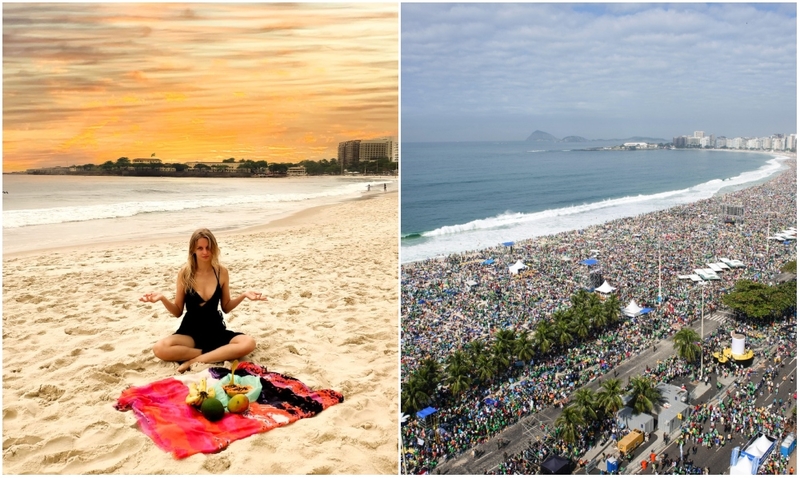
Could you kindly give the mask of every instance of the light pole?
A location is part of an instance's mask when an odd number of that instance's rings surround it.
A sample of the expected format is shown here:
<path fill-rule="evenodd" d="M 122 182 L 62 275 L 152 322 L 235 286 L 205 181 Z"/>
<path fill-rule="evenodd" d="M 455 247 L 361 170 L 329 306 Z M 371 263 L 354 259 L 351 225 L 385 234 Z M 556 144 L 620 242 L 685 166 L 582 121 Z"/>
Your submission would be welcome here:
<path fill-rule="evenodd" d="M 703 375 L 703 371 L 704 355 L 703 351 L 704 337 L 704 292 L 705 286 L 704 288 L 705 281 L 701 285 L 701 338 L 700 345 L 701 349 L 700 353 L 701 357 L 700 376 L 702 380 Z"/>

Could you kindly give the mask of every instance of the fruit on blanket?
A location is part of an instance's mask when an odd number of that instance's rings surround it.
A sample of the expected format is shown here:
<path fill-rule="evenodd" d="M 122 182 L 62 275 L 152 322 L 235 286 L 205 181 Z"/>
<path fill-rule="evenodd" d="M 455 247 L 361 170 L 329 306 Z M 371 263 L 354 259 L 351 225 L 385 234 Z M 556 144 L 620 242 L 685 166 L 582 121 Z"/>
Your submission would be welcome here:
<path fill-rule="evenodd" d="M 197 407 L 201 406 L 206 399 L 210 397 L 215 397 L 215 392 L 214 388 L 208 389 L 206 379 L 204 378 L 198 383 L 193 383 L 189 385 L 189 393 L 186 398 L 186 403 Z"/>
<path fill-rule="evenodd" d="M 233 397 L 236 395 L 249 393 L 253 388 L 253 386 L 244 384 L 227 384 L 222 386 L 223 389 L 229 397 Z"/>
<path fill-rule="evenodd" d="M 220 420 L 224 416 L 225 410 L 223 405 L 218 399 L 214 398 L 206 398 L 203 402 L 201 406 L 201 411 L 205 418 L 213 422 Z"/>
<path fill-rule="evenodd" d="M 244 413 L 249 407 L 249 399 L 246 395 L 240 394 L 232 396 L 228 403 L 228 411 L 232 413 Z"/>

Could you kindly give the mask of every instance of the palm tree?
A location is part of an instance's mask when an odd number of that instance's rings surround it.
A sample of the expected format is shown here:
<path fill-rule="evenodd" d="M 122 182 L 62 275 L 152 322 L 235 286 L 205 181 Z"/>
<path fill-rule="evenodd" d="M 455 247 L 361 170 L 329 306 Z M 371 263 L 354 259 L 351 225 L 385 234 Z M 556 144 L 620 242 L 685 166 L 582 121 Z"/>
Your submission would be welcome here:
<path fill-rule="evenodd" d="M 527 362 L 531 360 L 535 355 L 534 341 L 529 336 L 529 330 L 523 330 L 514 342 L 514 353 L 521 361 Z"/>
<path fill-rule="evenodd" d="M 683 358 L 688 363 L 695 362 L 701 352 L 701 348 L 699 344 L 700 340 L 699 334 L 691 328 L 684 327 L 673 336 L 673 346 L 676 350 L 679 357 Z"/>
<path fill-rule="evenodd" d="M 467 354 L 463 351 L 459 349 L 453 352 L 446 360 L 445 370 L 450 370 L 454 368 L 463 369 L 468 368 L 468 364 L 469 362 Z"/>
<path fill-rule="evenodd" d="M 643 376 L 636 376 L 632 378 L 630 383 L 632 390 L 631 398 L 627 404 L 638 414 L 652 411 L 655 403 L 661 400 L 662 394 L 660 390 L 656 387 L 651 379 Z"/>
<path fill-rule="evenodd" d="M 483 382 L 487 382 L 494 378 L 494 377 L 497 372 L 497 366 L 493 358 L 492 354 L 488 352 L 484 352 L 476 358 L 474 365 L 475 372 L 478 378 Z"/>
<path fill-rule="evenodd" d="M 540 320 L 535 327 L 533 339 L 535 346 L 542 354 L 546 354 L 551 348 L 553 344 L 554 330 L 552 323 L 547 320 Z"/>
<path fill-rule="evenodd" d="M 572 328 L 577 336 L 581 339 L 585 339 L 589 335 L 591 328 L 591 320 L 588 311 L 584 310 L 577 312 L 573 315 L 573 319 L 571 324 Z"/>
<path fill-rule="evenodd" d="M 584 289 L 580 289 L 570 297 L 570 301 L 573 309 L 579 309 L 586 308 L 589 304 L 589 296 L 591 295 L 588 291 Z"/>
<path fill-rule="evenodd" d="M 574 400 L 575 404 L 579 407 L 584 418 L 587 422 L 597 419 L 596 406 L 596 398 L 594 392 L 588 388 L 582 388 L 575 393 Z"/>
<path fill-rule="evenodd" d="M 510 354 L 513 349 L 513 343 L 516 337 L 515 332 L 510 329 L 500 329 L 495 334 L 495 342 L 496 350 L 505 354 Z"/>
<path fill-rule="evenodd" d="M 554 336 L 555 342 L 562 346 L 565 346 L 569 344 L 573 341 L 573 337 L 570 331 L 571 329 L 571 318 L 569 313 L 562 309 L 563 310 L 558 310 L 553 314 L 554 326 L 555 331 Z"/>
<path fill-rule="evenodd" d="M 495 364 L 495 370 L 498 372 L 502 371 L 508 368 L 511 362 L 510 349 L 514 342 L 507 343 L 499 341 L 492 343 L 491 352 L 492 359 Z"/>
<path fill-rule="evenodd" d="M 423 359 L 417 371 L 426 388 L 425 389 L 429 396 L 432 396 L 441 380 L 442 374 L 441 365 L 435 360 L 431 358 Z"/>
<path fill-rule="evenodd" d="M 589 301 L 589 306 L 588 311 L 591 322 L 592 328 L 601 329 L 606 325 L 607 321 L 604 312 L 604 304 L 596 294 L 591 294 Z"/>
<path fill-rule="evenodd" d="M 621 313 L 621 304 L 617 295 L 612 294 L 605 300 L 602 307 L 606 325 L 613 325 L 620 321 Z"/>
<path fill-rule="evenodd" d="M 412 373 L 407 382 L 402 385 L 401 390 L 401 408 L 404 413 L 412 414 L 422 409 L 429 404 L 431 398 L 427 390 L 427 384 L 424 379 L 416 372 Z"/>
<path fill-rule="evenodd" d="M 568 444 L 574 444 L 577 440 L 579 433 L 579 428 L 585 424 L 585 422 L 579 406 L 574 405 L 570 405 L 563 410 L 560 416 L 556 419 L 555 424 L 558 436 Z"/>
<path fill-rule="evenodd" d="M 466 344 L 465 348 L 469 359 L 474 368 L 475 364 L 476 365 L 478 357 L 486 352 L 486 342 L 480 339 L 476 339 Z"/>
<path fill-rule="evenodd" d="M 618 379 L 609 379 L 602 383 L 601 388 L 596 397 L 598 408 L 612 415 L 619 411 L 623 406 L 622 397 L 621 399 L 622 389 L 621 381 Z"/>
<path fill-rule="evenodd" d="M 454 395 L 458 395 L 469 388 L 471 384 L 469 373 L 470 370 L 466 353 L 461 350 L 457 350 L 447 358 L 447 364 L 445 369 L 447 374 L 446 381 L 451 391 Z"/>

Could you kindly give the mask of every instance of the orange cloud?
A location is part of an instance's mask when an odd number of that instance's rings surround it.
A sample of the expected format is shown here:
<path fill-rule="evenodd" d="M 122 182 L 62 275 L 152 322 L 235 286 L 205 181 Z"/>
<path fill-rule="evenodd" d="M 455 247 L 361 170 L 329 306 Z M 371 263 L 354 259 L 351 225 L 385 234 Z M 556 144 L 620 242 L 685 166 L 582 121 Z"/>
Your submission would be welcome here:
<path fill-rule="evenodd" d="M 12 3 L 4 5 L 4 78 L 3 125 L 4 169 L 67 165 L 93 158 L 100 162 L 121 157 L 149 156 L 155 149 L 164 161 L 190 161 L 240 151 L 257 160 L 280 157 L 283 161 L 336 157 L 339 141 L 398 134 L 398 4 L 197 4 L 189 7 L 179 4 L 52 4 L 44 8 L 39 4 Z"/>

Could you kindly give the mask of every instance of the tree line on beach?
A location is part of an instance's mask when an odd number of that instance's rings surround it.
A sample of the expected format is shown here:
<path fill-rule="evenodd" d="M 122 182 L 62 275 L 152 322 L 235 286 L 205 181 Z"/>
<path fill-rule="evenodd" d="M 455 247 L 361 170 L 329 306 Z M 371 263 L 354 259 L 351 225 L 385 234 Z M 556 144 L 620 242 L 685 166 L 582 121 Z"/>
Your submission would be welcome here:
<path fill-rule="evenodd" d="M 120 157 L 115 161 L 109 160 L 101 164 L 72 165 L 68 169 L 76 174 L 129 175 L 162 176 L 166 175 L 189 176 L 222 176 L 249 177 L 255 175 L 285 176 L 291 167 L 303 166 L 307 175 L 340 175 L 350 172 L 366 174 L 394 174 L 399 166 L 388 158 L 382 158 L 366 161 L 361 161 L 343 168 L 337 158 L 315 160 L 304 160 L 297 163 L 286 163 L 268 162 L 264 160 L 241 159 L 229 158 L 224 160 L 219 164 L 210 164 L 197 163 L 192 167 L 184 163 L 168 163 L 155 159 L 150 162 L 133 162 L 127 157 Z M 34 174 L 50 174 L 51 170 L 46 168 L 41 170 L 33 170 Z M 234 169 L 230 164 L 236 164 Z"/>

